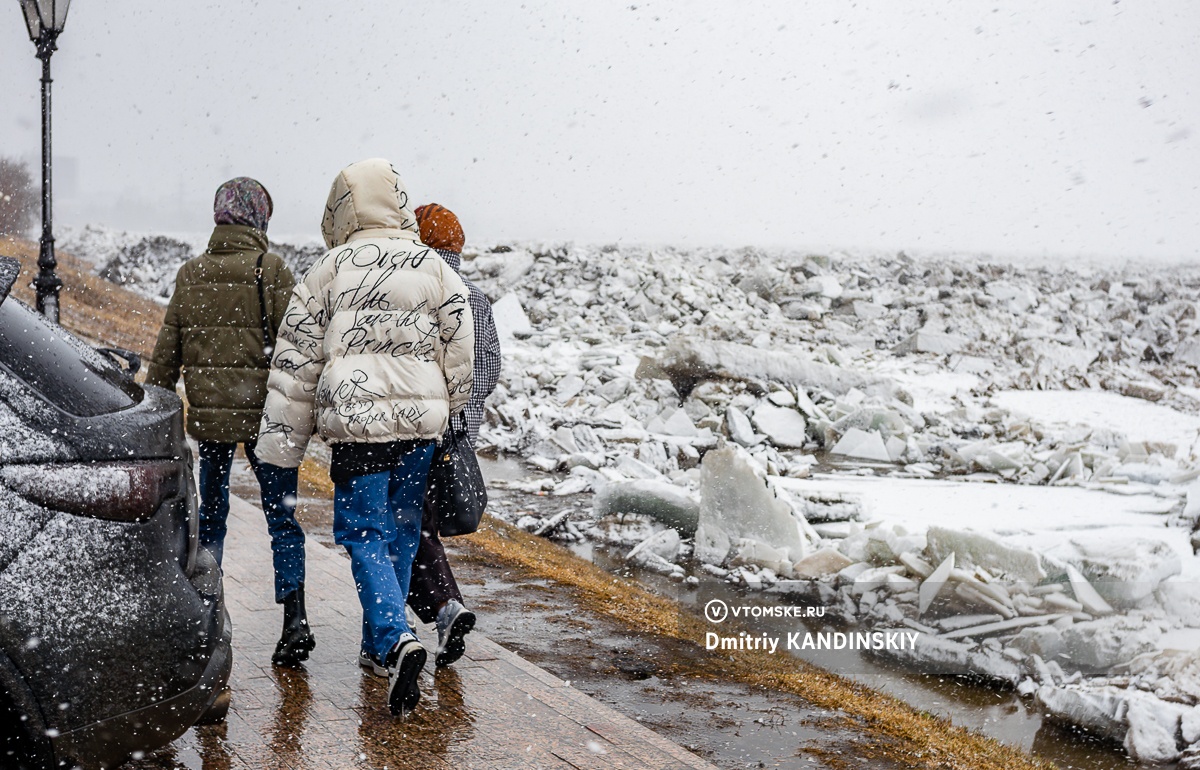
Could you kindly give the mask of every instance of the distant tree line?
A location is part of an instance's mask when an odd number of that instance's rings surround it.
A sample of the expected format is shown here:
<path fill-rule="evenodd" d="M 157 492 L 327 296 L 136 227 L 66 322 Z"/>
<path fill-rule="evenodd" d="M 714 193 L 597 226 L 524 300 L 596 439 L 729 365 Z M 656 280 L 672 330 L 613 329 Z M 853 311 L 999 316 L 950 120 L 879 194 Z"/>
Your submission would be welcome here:
<path fill-rule="evenodd" d="M 15 236 L 24 236 L 38 217 L 39 210 L 39 191 L 35 186 L 28 164 L 13 158 L 0 157 L 0 235 Z"/>

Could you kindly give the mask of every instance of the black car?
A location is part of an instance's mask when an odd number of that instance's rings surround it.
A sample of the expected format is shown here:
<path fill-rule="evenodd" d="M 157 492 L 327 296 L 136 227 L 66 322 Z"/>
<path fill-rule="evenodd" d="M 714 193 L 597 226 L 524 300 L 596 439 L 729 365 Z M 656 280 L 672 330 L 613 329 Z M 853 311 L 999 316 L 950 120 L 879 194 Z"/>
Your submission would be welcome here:
<path fill-rule="evenodd" d="M 135 383 L 136 357 L 124 351 L 93 348 L 7 295 L 20 269 L 15 260 L 0 257 L 0 768 L 115 766 L 134 753 L 166 745 L 199 721 L 220 719 L 228 705 L 227 681 L 231 667 L 230 634 L 219 569 L 210 553 L 197 547 L 197 520 L 191 455 L 184 438 L 181 400 L 173 393 Z M 110 352 L 128 358 L 127 368 L 119 367 Z"/>

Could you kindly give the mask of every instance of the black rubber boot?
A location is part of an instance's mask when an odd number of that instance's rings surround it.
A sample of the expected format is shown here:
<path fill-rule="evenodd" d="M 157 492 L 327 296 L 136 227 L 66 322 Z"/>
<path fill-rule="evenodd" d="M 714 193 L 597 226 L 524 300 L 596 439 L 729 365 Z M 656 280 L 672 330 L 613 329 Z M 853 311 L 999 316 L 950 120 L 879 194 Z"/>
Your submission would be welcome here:
<path fill-rule="evenodd" d="M 279 666 L 295 667 L 308 658 L 310 652 L 315 646 L 315 638 L 311 632 L 306 615 L 304 600 L 304 587 L 302 583 L 297 589 L 283 599 L 284 617 L 282 634 L 272 657 L 272 663 Z"/>

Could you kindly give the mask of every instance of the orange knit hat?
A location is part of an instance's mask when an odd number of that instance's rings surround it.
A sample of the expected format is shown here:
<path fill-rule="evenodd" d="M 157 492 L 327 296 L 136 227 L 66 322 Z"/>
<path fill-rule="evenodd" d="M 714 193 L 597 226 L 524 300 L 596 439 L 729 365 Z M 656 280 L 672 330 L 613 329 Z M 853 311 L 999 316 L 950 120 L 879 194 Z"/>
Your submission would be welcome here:
<path fill-rule="evenodd" d="M 419 207 L 414 211 L 419 228 L 421 241 L 432 248 L 461 253 L 465 242 L 465 237 L 459 221 L 455 214 L 439 204 L 431 203 Z"/>

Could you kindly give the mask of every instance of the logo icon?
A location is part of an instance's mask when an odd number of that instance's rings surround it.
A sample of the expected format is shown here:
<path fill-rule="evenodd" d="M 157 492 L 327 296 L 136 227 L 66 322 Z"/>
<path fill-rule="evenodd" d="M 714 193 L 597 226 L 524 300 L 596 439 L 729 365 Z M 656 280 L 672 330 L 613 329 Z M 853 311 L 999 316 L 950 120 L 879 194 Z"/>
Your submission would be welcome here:
<path fill-rule="evenodd" d="M 712 599 L 705 606 L 704 613 L 706 618 L 713 623 L 720 623 L 724 621 L 728 618 L 729 612 L 728 607 L 724 601 L 720 599 Z"/>

